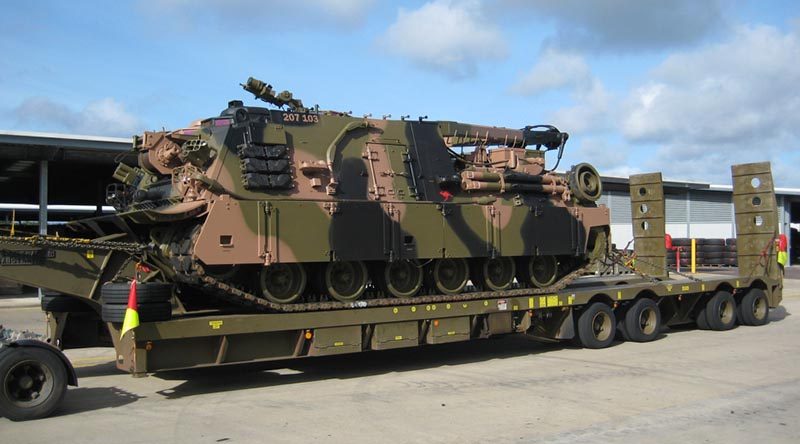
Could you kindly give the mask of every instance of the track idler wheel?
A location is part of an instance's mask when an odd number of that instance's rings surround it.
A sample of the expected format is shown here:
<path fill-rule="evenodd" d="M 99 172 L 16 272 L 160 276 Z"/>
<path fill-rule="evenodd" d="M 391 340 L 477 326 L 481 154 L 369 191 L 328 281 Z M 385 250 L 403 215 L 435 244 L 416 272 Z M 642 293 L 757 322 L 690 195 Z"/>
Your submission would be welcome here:
<path fill-rule="evenodd" d="M 307 280 L 307 276 L 304 267 L 298 263 L 276 263 L 262 268 L 259 275 L 259 281 L 261 293 L 265 298 L 274 303 L 283 304 L 295 302 L 301 297 L 306 286 Z"/>
<path fill-rule="evenodd" d="M 325 290 L 332 298 L 342 302 L 349 302 L 357 300 L 362 295 L 366 288 L 368 280 L 368 273 L 367 268 L 363 262 L 359 261 L 338 261 L 329 263 L 324 266 L 323 277 L 323 282 Z"/>
<path fill-rule="evenodd" d="M 380 288 L 395 297 L 402 298 L 412 297 L 416 295 L 422 287 L 424 274 L 423 269 L 416 260 L 396 260 L 385 264 L 382 270 L 377 273 Z"/>
<path fill-rule="evenodd" d="M 485 290 L 498 291 L 509 289 L 513 283 L 516 272 L 516 266 L 514 260 L 509 257 L 498 257 L 494 258 L 486 258 L 477 260 L 474 272 L 473 281 L 475 284 Z"/>
<path fill-rule="evenodd" d="M 523 258 L 521 270 L 520 281 L 537 288 L 543 288 L 551 285 L 557 281 L 559 269 L 556 256 L 531 256 L 533 257 Z"/>
<path fill-rule="evenodd" d="M 597 201 L 600 197 L 602 193 L 602 184 L 599 173 L 593 166 L 587 163 L 581 163 L 572 167 L 569 173 L 569 188 L 572 195 L 578 202 L 588 203 Z"/>
<path fill-rule="evenodd" d="M 467 260 L 462 258 L 447 258 L 436 260 L 431 268 L 430 277 L 430 284 L 438 292 L 451 295 L 460 293 L 465 287 L 469 279 L 469 266 Z"/>

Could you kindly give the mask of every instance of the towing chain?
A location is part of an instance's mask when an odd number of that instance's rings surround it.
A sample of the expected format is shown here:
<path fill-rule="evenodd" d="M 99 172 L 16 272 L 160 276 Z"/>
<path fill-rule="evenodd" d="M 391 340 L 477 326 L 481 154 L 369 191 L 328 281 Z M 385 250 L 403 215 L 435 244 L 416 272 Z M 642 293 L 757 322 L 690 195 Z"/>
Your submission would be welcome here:
<path fill-rule="evenodd" d="M 92 250 L 121 251 L 130 254 L 140 254 L 149 247 L 141 243 L 127 242 L 108 241 L 85 239 L 67 238 L 38 235 L 32 236 L 20 237 L 0 236 L 0 245 L 11 245 L 28 246 L 42 248 L 54 248 L 72 250 Z"/>
<path fill-rule="evenodd" d="M 616 264 L 637 275 L 654 283 L 660 282 L 662 280 L 642 272 L 628 265 L 626 259 L 630 259 L 619 251 L 612 251 L 607 257 L 612 260 L 612 264 Z M 673 273 L 694 281 L 700 282 L 700 279 L 688 274 L 669 269 L 669 267 L 664 267 L 664 270 L 669 273 Z M 658 265 L 645 261 L 637 257 L 635 260 L 646 265 L 649 265 L 655 268 L 659 268 Z"/>
<path fill-rule="evenodd" d="M 231 296 L 235 303 L 262 311 L 292 312 L 323 311 L 358 308 L 366 308 L 454 302 L 464 302 L 479 299 L 537 295 L 557 292 L 582 275 L 593 264 L 589 263 L 585 266 L 574 270 L 552 285 L 544 288 L 521 288 L 499 291 L 478 291 L 462 293 L 457 295 L 425 295 L 408 298 L 388 298 L 366 299 L 350 302 L 329 301 L 291 304 L 278 304 L 259 297 L 251 293 L 234 287 L 209 275 L 204 273 L 201 267 L 197 267 L 195 270 L 203 283 L 228 296 L 226 300 L 231 301 Z"/>

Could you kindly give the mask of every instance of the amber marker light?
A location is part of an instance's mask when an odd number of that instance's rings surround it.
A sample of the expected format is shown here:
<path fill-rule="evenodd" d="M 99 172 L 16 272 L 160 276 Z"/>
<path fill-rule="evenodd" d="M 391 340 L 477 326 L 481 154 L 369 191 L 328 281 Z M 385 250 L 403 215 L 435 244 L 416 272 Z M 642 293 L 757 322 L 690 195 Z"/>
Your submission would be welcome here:
<path fill-rule="evenodd" d="M 304 336 L 306 340 L 311 340 L 313 336 L 311 330 L 306 330 L 306 331 Z"/>

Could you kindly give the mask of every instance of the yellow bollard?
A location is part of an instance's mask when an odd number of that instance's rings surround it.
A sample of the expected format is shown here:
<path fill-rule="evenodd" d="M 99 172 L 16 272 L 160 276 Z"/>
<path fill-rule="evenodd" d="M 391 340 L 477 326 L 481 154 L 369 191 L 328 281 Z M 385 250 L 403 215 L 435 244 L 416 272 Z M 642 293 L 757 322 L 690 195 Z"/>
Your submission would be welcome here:
<path fill-rule="evenodd" d="M 692 238 L 691 241 L 691 273 L 696 273 L 696 239 Z"/>

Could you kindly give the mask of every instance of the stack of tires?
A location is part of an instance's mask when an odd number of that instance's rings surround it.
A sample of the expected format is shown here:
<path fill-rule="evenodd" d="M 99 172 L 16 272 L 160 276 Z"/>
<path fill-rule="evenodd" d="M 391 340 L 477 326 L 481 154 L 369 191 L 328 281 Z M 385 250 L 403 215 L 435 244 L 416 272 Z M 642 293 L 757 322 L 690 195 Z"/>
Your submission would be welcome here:
<path fill-rule="evenodd" d="M 145 283 L 137 283 L 136 287 L 137 309 L 140 322 L 152 322 L 170 320 L 172 311 L 171 299 L 172 295 L 172 284 L 160 282 L 149 282 Z M 106 322 L 123 323 L 130 293 L 130 283 L 107 283 L 101 288 L 102 304 L 101 319 Z"/>
<path fill-rule="evenodd" d="M 676 268 L 676 255 L 680 255 L 680 267 L 683 268 L 691 265 L 691 239 L 687 238 L 673 238 L 672 241 L 673 248 L 680 249 L 680 253 L 674 250 L 666 250 L 667 266 L 672 268 Z"/>
<path fill-rule="evenodd" d="M 737 266 L 736 239 L 724 239 L 698 238 L 696 241 L 696 249 L 695 262 L 697 266 Z M 691 239 L 687 238 L 672 238 L 673 247 L 682 249 L 678 254 L 673 250 L 666 251 L 667 265 L 673 268 L 676 266 L 676 254 L 679 258 L 681 268 L 691 267 Z"/>
<path fill-rule="evenodd" d="M 737 245 L 737 238 L 729 238 L 725 240 L 725 248 L 724 253 L 725 265 L 734 266 L 738 266 Z"/>
<path fill-rule="evenodd" d="M 725 263 L 725 239 L 697 239 L 697 255 L 696 264 L 704 266 L 716 266 L 729 265 Z"/>

